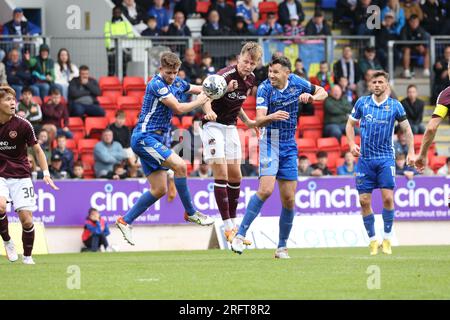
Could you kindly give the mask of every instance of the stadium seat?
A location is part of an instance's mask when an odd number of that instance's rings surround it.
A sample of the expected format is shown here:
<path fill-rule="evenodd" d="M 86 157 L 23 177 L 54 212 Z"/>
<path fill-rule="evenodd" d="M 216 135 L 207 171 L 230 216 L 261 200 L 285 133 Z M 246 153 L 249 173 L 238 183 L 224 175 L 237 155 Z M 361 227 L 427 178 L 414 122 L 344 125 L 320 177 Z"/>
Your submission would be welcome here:
<path fill-rule="evenodd" d="M 85 130 L 83 121 L 81 117 L 69 117 L 69 122 L 68 126 L 73 135 L 73 139 L 77 142 L 79 139 L 83 139 L 85 136 Z"/>
<path fill-rule="evenodd" d="M 176 128 L 181 128 L 182 126 L 181 127 L 181 122 L 179 118 L 175 116 L 173 116 L 171 120 L 172 125 L 178 127 Z"/>
<path fill-rule="evenodd" d="M 86 117 L 85 120 L 85 128 L 86 134 L 89 138 L 94 139 L 100 139 L 101 137 L 102 131 L 108 126 L 109 122 L 107 117 Z"/>
<path fill-rule="evenodd" d="M 446 164 L 447 157 L 445 156 L 434 156 L 433 158 L 432 156 L 430 163 L 430 167 L 435 173 L 442 167 Z"/>
<path fill-rule="evenodd" d="M 304 155 L 310 158 L 310 156 L 314 156 L 314 159 L 317 151 L 317 147 L 316 140 L 311 138 L 299 138 L 298 140 L 297 138 L 298 154 L 300 155 Z"/>
<path fill-rule="evenodd" d="M 414 148 L 416 153 L 418 153 L 420 149 L 421 144 L 423 139 L 423 134 L 417 134 L 415 135 L 414 136 Z"/>
<path fill-rule="evenodd" d="M 118 109 L 114 99 L 109 96 L 98 96 L 97 98 L 97 102 L 98 100 L 100 106 L 106 111 L 107 110 L 112 110 L 116 111 Z"/>
<path fill-rule="evenodd" d="M 99 86 L 102 92 L 103 97 L 104 96 L 109 96 L 115 98 L 122 95 L 122 86 L 118 77 L 112 76 L 104 76 L 99 78 Z"/>
<path fill-rule="evenodd" d="M 95 162 L 94 155 L 91 153 L 86 153 L 81 155 L 81 161 L 83 165 L 84 173 L 84 178 L 89 179 L 95 178 L 95 173 L 94 168 Z"/>
<path fill-rule="evenodd" d="M 350 150 L 347 138 L 344 134 L 341 138 L 340 144 L 341 146 L 341 152 L 344 153 Z M 360 136 L 355 136 L 355 143 L 358 145 L 360 145 Z"/>
<path fill-rule="evenodd" d="M 119 109 L 126 110 L 140 110 L 141 104 L 140 105 L 140 100 L 138 97 L 134 96 L 121 96 L 117 98 L 117 105 Z"/>
<path fill-rule="evenodd" d="M 256 98 L 253 96 L 248 96 L 244 102 L 242 108 L 247 111 L 248 110 L 255 110 L 256 108 Z"/>
<path fill-rule="evenodd" d="M 140 77 L 129 77 L 125 76 L 123 80 L 123 89 L 126 95 L 129 96 L 136 96 L 140 98 L 141 97 L 145 94 L 146 86 L 145 81 L 144 83 L 144 78 Z"/>
<path fill-rule="evenodd" d="M 317 142 L 317 146 L 320 151 L 326 151 L 328 154 L 328 159 L 329 167 L 331 168 L 335 167 L 336 159 L 340 158 L 341 152 L 341 148 L 337 138 L 333 137 L 328 137 L 330 138 L 319 138 Z"/>
<path fill-rule="evenodd" d="M 245 112 L 247 115 L 251 120 L 255 120 L 256 118 L 256 109 L 247 109 L 249 110 L 245 110 Z"/>
<path fill-rule="evenodd" d="M 181 120 L 181 126 L 183 129 L 187 129 L 193 125 L 193 116 L 183 116 Z"/>
<path fill-rule="evenodd" d="M 322 137 L 323 123 L 320 118 L 321 117 L 315 116 L 300 116 L 299 121 L 298 128 L 299 134 L 301 134 L 303 138 L 310 138 L 317 139 Z"/>
<path fill-rule="evenodd" d="M 269 13 L 272 12 L 277 14 L 277 20 L 278 18 L 278 6 L 277 2 L 271 1 L 265 1 L 263 2 L 259 2 L 258 6 L 259 10 L 260 18 L 263 20 L 265 20 L 268 12 Z"/>
<path fill-rule="evenodd" d="M 133 129 L 136 125 L 139 119 L 140 110 L 127 110 L 126 114 L 126 118 L 125 125 L 131 129 Z"/>
<path fill-rule="evenodd" d="M 207 14 L 208 11 L 210 6 L 210 1 L 197 1 L 196 4 L 196 12 L 202 14 Z"/>
<path fill-rule="evenodd" d="M 78 151 L 81 155 L 89 153 L 92 154 L 95 146 L 99 141 L 100 140 L 94 139 L 80 139 L 78 142 Z"/>
<path fill-rule="evenodd" d="M 32 101 L 40 106 L 44 105 L 43 104 L 42 99 L 38 96 L 33 96 L 32 99 Z"/>
<path fill-rule="evenodd" d="M 317 158 L 315 153 L 301 153 L 300 152 L 299 157 L 302 156 L 306 156 L 309 160 L 311 164 L 317 163 Z"/>

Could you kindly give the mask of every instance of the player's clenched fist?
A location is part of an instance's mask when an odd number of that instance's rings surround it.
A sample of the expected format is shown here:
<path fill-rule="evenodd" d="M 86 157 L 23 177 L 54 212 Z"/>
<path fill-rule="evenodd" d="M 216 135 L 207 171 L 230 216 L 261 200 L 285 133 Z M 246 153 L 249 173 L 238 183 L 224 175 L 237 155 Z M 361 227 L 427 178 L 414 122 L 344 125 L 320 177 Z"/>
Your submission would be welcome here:
<path fill-rule="evenodd" d="M 302 93 L 299 97 L 299 99 L 302 103 L 306 104 L 307 103 L 312 103 L 314 100 L 313 96 L 310 94 L 306 93 Z"/>
<path fill-rule="evenodd" d="M 350 152 L 354 155 L 352 156 L 359 157 L 360 155 L 360 146 L 356 144 L 354 144 L 350 146 Z"/>
<path fill-rule="evenodd" d="M 217 117 L 217 114 L 213 111 L 209 111 L 211 112 L 206 113 L 204 117 L 206 119 L 204 120 L 212 121 L 216 121 Z"/>
<path fill-rule="evenodd" d="M 285 120 L 289 119 L 289 113 L 285 111 L 280 110 L 270 115 L 271 119 L 271 120 L 276 121 L 281 120 Z"/>
<path fill-rule="evenodd" d="M 422 173 L 425 167 L 426 163 L 426 158 L 422 156 L 419 155 L 416 159 L 415 162 L 415 166 L 416 168 L 419 173 Z"/>
<path fill-rule="evenodd" d="M 228 84 L 227 88 L 227 92 L 231 92 L 237 89 L 238 87 L 238 81 L 236 80 L 231 80 Z"/>

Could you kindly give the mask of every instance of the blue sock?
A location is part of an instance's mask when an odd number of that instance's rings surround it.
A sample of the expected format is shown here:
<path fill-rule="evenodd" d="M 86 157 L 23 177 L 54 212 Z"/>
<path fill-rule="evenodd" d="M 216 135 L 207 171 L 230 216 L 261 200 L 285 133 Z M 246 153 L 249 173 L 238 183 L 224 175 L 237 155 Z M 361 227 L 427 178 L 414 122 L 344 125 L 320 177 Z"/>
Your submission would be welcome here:
<path fill-rule="evenodd" d="M 247 231 L 253 221 L 258 215 L 264 203 L 255 193 L 251 198 L 248 204 L 245 215 L 243 219 L 239 229 L 238 234 L 245 237 Z"/>
<path fill-rule="evenodd" d="M 187 186 L 187 178 L 185 177 L 175 177 L 174 180 L 177 191 L 181 199 L 183 205 L 186 211 L 189 216 L 193 215 L 197 210 L 194 207 L 192 203 L 192 199 L 189 190 Z"/>
<path fill-rule="evenodd" d="M 155 197 L 148 191 L 143 194 L 142 195 L 134 205 L 126 214 L 123 218 L 126 223 L 130 224 L 137 218 L 153 204 L 159 199 Z"/>
<path fill-rule="evenodd" d="M 394 217 L 394 211 L 396 210 L 390 210 L 383 208 L 382 213 L 382 215 L 384 223 L 384 233 L 390 234 L 392 230 L 393 223 Z"/>
<path fill-rule="evenodd" d="M 374 227 L 375 221 L 374 214 L 372 213 L 367 216 L 363 217 L 364 225 L 368 234 L 369 238 L 371 238 L 375 236 L 375 225 Z"/>
<path fill-rule="evenodd" d="M 287 247 L 287 241 L 292 228 L 294 216 L 295 216 L 294 209 L 287 209 L 283 207 L 281 213 L 279 223 L 279 241 L 278 248 Z"/>

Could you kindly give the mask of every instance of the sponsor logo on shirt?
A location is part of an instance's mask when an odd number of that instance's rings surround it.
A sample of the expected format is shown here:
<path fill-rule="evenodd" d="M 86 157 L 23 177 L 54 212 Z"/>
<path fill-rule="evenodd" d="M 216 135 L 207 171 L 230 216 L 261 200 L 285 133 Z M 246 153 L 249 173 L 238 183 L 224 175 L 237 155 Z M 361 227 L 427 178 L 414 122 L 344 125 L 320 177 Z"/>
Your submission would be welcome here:
<path fill-rule="evenodd" d="M 258 97 L 257 100 L 257 104 L 261 104 L 265 102 L 263 101 L 265 101 L 263 97 Z"/>
<path fill-rule="evenodd" d="M 163 87 L 162 89 L 161 87 L 158 91 L 158 92 L 160 95 L 164 95 L 168 93 L 168 89 L 167 87 Z"/>
<path fill-rule="evenodd" d="M 11 131 L 9 132 L 9 136 L 11 139 L 15 139 L 17 136 L 17 132 L 15 131 Z"/>
<path fill-rule="evenodd" d="M 18 147 L 15 145 L 10 146 L 8 141 L 0 141 L 0 150 L 3 151 L 10 150 L 14 150 Z"/>

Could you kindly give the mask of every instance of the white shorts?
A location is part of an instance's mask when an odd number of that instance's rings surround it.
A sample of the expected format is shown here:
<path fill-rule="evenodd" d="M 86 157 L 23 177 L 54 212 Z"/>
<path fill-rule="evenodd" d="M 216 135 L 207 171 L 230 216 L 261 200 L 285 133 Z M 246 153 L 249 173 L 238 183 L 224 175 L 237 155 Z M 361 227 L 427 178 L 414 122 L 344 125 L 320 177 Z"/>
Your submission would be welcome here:
<path fill-rule="evenodd" d="M 33 185 L 31 178 L 0 178 L 0 197 L 4 197 L 7 201 L 12 203 L 16 212 L 23 210 L 30 211 L 32 212 L 37 210 L 35 193 Z"/>
<path fill-rule="evenodd" d="M 207 122 L 203 127 L 201 138 L 202 138 L 203 146 L 204 160 L 207 161 L 214 159 L 239 160 L 242 158 L 242 153 L 240 140 L 238 131 L 235 125 L 226 125 L 215 122 Z"/>

